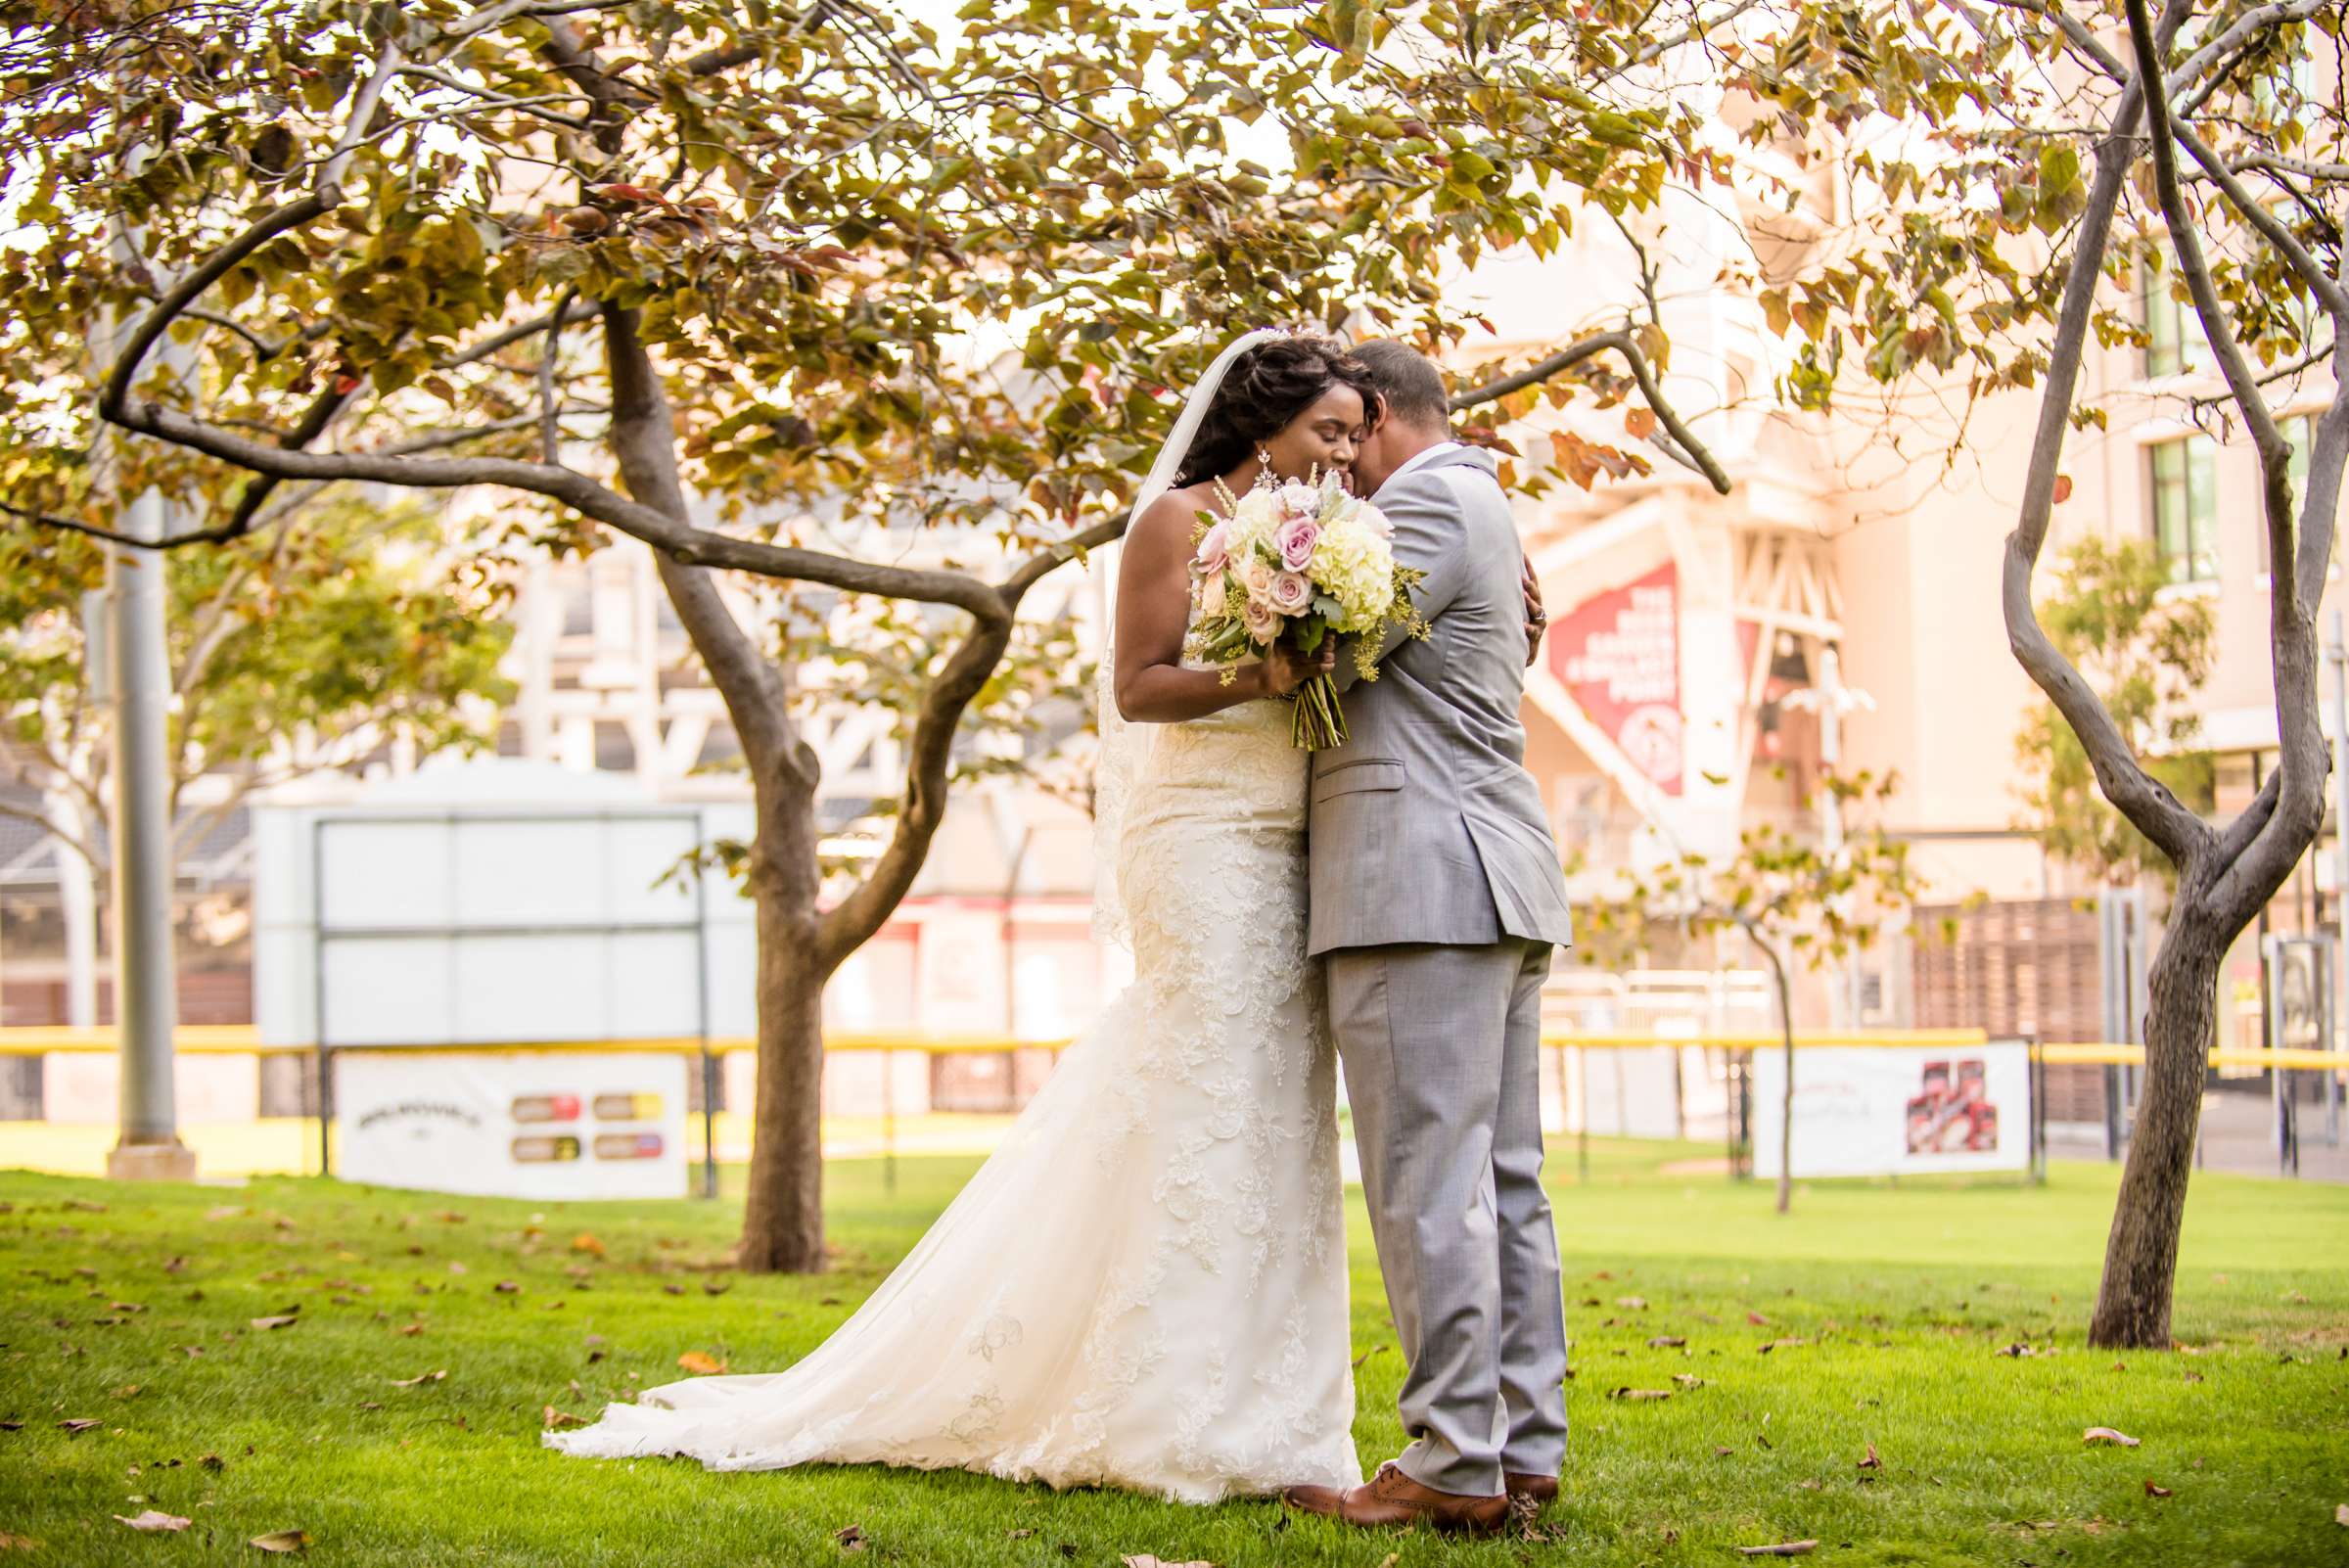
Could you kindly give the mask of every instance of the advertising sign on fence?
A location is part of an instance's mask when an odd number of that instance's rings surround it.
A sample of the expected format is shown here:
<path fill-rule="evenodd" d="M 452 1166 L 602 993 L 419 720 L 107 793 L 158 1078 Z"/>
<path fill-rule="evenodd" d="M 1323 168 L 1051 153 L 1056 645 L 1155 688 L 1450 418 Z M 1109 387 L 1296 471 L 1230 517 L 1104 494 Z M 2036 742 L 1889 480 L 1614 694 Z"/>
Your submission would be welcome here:
<path fill-rule="evenodd" d="M 1791 1170 L 1797 1178 L 2029 1169 L 2031 1077 L 2028 1045 L 2014 1040 L 1935 1050 L 1857 1046 L 1807 1047 L 1796 1051 Z M 1763 1048 L 1753 1054 L 1754 1175 L 1772 1179 L 1778 1176 L 1785 1076 L 1783 1052 Z"/>
<path fill-rule="evenodd" d="M 687 1060 L 663 1053 L 345 1051 L 333 1057 L 340 1142 L 337 1174 L 350 1180 L 445 1192 L 545 1199 L 684 1197 L 689 1187 L 684 1136 Z"/>

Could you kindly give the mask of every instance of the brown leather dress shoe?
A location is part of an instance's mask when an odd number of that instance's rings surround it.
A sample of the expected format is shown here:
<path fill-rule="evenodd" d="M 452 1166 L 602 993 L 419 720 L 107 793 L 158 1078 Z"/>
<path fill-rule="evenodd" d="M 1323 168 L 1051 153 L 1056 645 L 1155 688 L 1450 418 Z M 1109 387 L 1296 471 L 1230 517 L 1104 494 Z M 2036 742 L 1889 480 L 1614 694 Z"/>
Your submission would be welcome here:
<path fill-rule="evenodd" d="M 1558 1478 L 1538 1474 L 1509 1472 L 1504 1475 L 1509 1515 L 1530 1528 L 1539 1517 L 1543 1506 L 1555 1499 L 1559 1490 Z"/>
<path fill-rule="evenodd" d="M 1510 1499 L 1505 1493 L 1489 1497 L 1465 1496 L 1439 1492 L 1416 1483 L 1389 1460 L 1362 1486 L 1346 1490 L 1317 1486 L 1292 1487 L 1284 1496 L 1287 1504 L 1301 1511 L 1329 1516 L 1358 1526 L 1409 1526 L 1423 1523 L 1442 1531 L 1489 1532 L 1502 1527 L 1509 1515 Z"/>

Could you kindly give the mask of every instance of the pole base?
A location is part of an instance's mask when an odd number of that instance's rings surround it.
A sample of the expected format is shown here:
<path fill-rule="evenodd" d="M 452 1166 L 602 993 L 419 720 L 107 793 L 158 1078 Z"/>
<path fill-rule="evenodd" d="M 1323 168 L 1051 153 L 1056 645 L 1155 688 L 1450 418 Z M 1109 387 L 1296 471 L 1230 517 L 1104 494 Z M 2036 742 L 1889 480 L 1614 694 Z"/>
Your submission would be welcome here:
<path fill-rule="evenodd" d="M 168 1142 L 118 1143 L 107 1152 L 107 1177 L 117 1180 L 193 1180 L 196 1176 L 196 1157 L 192 1148 L 175 1138 Z"/>

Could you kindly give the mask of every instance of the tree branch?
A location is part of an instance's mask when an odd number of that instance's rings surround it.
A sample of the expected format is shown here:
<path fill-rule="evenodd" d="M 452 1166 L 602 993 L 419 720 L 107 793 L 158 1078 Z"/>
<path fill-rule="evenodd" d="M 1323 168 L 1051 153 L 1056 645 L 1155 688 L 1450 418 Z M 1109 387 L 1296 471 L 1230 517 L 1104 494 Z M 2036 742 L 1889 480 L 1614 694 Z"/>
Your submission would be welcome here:
<path fill-rule="evenodd" d="M 2333 279 L 2271 209 L 2243 185 L 2231 169 L 2178 115 L 2165 98 L 2161 107 L 2176 145 L 2185 149 L 2212 183 L 2218 186 L 2240 216 L 2265 238 L 2332 315 L 2337 329 L 2349 325 L 2349 293 Z M 2040 0 L 2039 10 L 2112 77 L 2136 85 L 2138 79 L 2084 23 L 2064 13 L 2055 0 Z M 2340 239 L 2336 226 L 2331 237 L 2336 245 Z"/>
<path fill-rule="evenodd" d="M 1010 640 L 1013 623 L 1008 612 L 976 623 L 923 693 L 909 746 L 906 785 L 889 841 L 864 878 L 843 899 L 819 916 L 817 928 L 819 960 L 827 973 L 875 933 L 912 886 L 945 813 L 952 746 L 963 715 L 993 673 Z"/>
<path fill-rule="evenodd" d="M 813 790 L 812 754 L 805 756 L 787 709 L 783 684 L 777 671 L 735 619 L 710 576 L 671 554 L 659 558 L 658 571 L 700 658 L 723 696 L 747 756 L 754 765 L 801 773 L 804 787 Z M 665 514 L 685 515 L 686 500 L 675 471 L 673 419 L 632 311 L 606 301 L 602 316 L 613 406 L 611 442 L 626 483 Z"/>
<path fill-rule="evenodd" d="M 542 461 L 550 465 L 559 465 L 561 437 L 554 373 L 564 318 L 576 295 L 576 286 L 566 288 L 552 313 L 542 348 L 536 376 L 541 406 L 540 438 Z"/>
<path fill-rule="evenodd" d="M 36 809 L 0 800 L 0 815 L 23 821 L 36 826 L 78 854 L 95 870 L 104 870 L 104 862 L 97 853 L 93 843 L 64 830 L 51 818 Z"/>
<path fill-rule="evenodd" d="M 2280 788 L 2270 818 L 2235 861 L 2223 869 L 2215 891 L 2224 901 L 2239 901 L 2255 889 L 2263 903 L 2301 853 L 2324 812 L 2323 786 L 2330 761 L 2318 715 L 2315 646 L 2315 597 L 2302 593 L 2288 473 L 2290 451 L 2232 332 L 2209 273 L 2196 225 L 2186 208 L 2178 174 L 2171 107 L 2163 97 L 2147 100 L 2148 139 L 2158 204 L 2210 345 L 2253 439 L 2261 467 L 2263 511 L 2271 547 L 2271 664 L 2279 735 Z M 2159 81 L 2159 58 L 2144 0 L 2124 0 L 2141 77 Z M 2327 422 L 2337 427 L 2343 419 L 2349 385 L 2337 392 Z M 2334 478 L 2344 448 L 2336 431 Z M 2326 278 L 2331 299 L 2342 297 Z"/>
<path fill-rule="evenodd" d="M 2030 595 L 2033 571 L 2044 548 L 2081 360 L 2118 201 L 2134 158 L 2134 131 L 2145 104 L 2141 80 L 2127 79 L 2109 128 L 2096 149 L 2096 171 L 2061 299 L 2017 526 L 2008 537 L 2003 579 L 2004 610 L 2012 653 L 2079 736 L 2105 798 L 2182 869 L 2198 859 L 2212 841 L 2212 830 L 2141 767 L 2102 702 L 2047 636 Z M 2168 0 L 2161 33 L 2165 43 L 2188 14 L 2188 0 Z"/>
<path fill-rule="evenodd" d="M 1693 460 L 1717 492 L 1726 495 L 1732 492 L 1732 484 L 1726 470 L 1682 420 L 1662 390 L 1643 351 L 1628 330 L 1618 329 L 1587 337 L 1524 369 L 1453 396 L 1449 404 L 1454 413 L 1544 382 L 1602 351 L 1615 350 L 1627 360 L 1650 407 L 1673 438 Z"/>
<path fill-rule="evenodd" d="M 492 355 L 506 347 L 546 331 L 554 316 L 551 312 L 498 332 L 488 339 L 453 353 L 436 362 L 436 368 L 444 369 L 455 368 Z M 564 327 L 593 318 L 598 313 L 595 301 L 575 299 L 559 324 Z"/>

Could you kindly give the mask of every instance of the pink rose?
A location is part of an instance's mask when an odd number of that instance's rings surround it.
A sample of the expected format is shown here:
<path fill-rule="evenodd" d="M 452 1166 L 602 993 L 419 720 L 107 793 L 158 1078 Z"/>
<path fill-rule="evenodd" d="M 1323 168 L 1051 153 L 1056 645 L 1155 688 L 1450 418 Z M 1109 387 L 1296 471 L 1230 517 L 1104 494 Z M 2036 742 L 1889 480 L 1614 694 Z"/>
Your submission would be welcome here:
<path fill-rule="evenodd" d="M 1274 574 L 1266 596 L 1270 608 L 1282 616 L 1298 616 L 1311 607 L 1313 597 L 1313 585 L 1309 577 L 1300 572 L 1285 571 Z"/>
<path fill-rule="evenodd" d="M 1251 599 L 1243 608 L 1243 621 L 1250 637 L 1259 644 L 1269 645 L 1275 638 L 1280 628 L 1280 617 L 1267 604 Z"/>
<path fill-rule="evenodd" d="M 1319 536 L 1320 530 L 1317 523 L 1310 520 L 1296 520 L 1282 526 L 1275 533 L 1274 542 L 1284 564 L 1294 571 L 1302 571 L 1309 565 Z"/>
<path fill-rule="evenodd" d="M 1228 561 L 1228 541 L 1225 523 L 1218 522 L 1201 537 L 1192 565 L 1193 572 L 1200 576 L 1214 576 L 1223 571 Z"/>
<path fill-rule="evenodd" d="M 1239 568 L 1237 574 L 1241 586 L 1251 602 L 1266 603 L 1274 571 L 1258 556 L 1251 554 Z"/>

